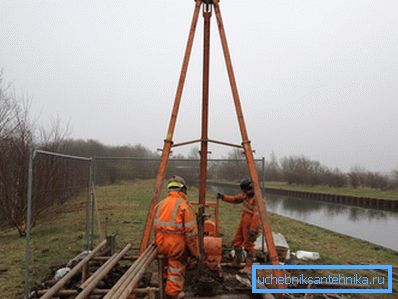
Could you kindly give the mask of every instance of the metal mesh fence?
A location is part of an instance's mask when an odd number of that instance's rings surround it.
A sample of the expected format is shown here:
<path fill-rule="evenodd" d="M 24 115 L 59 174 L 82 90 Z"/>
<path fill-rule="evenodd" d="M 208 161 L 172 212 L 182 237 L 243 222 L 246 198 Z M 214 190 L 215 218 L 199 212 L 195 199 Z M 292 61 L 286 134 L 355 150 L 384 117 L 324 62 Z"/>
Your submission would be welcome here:
<path fill-rule="evenodd" d="M 28 194 L 28 221 L 32 226 L 27 233 L 25 285 L 27 293 L 36 284 L 46 278 L 51 279 L 55 269 L 64 267 L 70 259 L 82 251 L 90 248 L 108 235 L 115 234 L 119 249 L 128 242 L 133 243 L 133 248 L 138 249 L 151 200 L 154 183 L 160 161 L 152 158 L 116 157 L 100 157 L 88 158 L 71 156 L 40 151 L 35 151 L 30 168 L 30 194 Z M 213 184 L 231 183 L 237 186 L 235 190 L 239 192 L 238 182 L 244 176 L 248 175 L 246 160 L 208 159 L 208 191 L 211 200 L 217 190 Z M 189 198 L 195 202 L 198 197 L 197 187 L 199 186 L 199 159 L 170 159 L 167 167 L 166 178 L 175 174 L 185 178 L 189 187 Z M 223 225 L 229 229 L 235 226 L 236 218 L 229 211 L 240 207 L 228 207 L 228 218 Z M 264 179 L 264 159 L 256 160 L 259 177 Z M 161 198 L 167 195 L 163 187 Z"/>
<path fill-rule="evenodd" d="M 95 221 L 93 238 L 95 242 L 107 234 L 116 234 L 119 243 L 124 244 L 131 241 L 136 250 L 140 244 L 143 230 L 149 208 L 156 176 L 160 161 L 156 159 L 150 159 L 119 157 L 96 157 L 94 161 L 95 194 Z M 208 159 L 208 179 L 207 184 L 208 200 L 214 201 L 216 192 L 228 192 L 232 194 L 240 192 L 239 183 L 241 178 L 249 175 L 246 160 L 214 159 Z M 199 174 L 200 170 L 199 166 L 200 160 L 196 159 L 170 159 L 166 171 L 166 179 L 172 175 L 182 176 L 189 186 L 188 195 L 190 201 L 198 201 Z M 228 205 L 225 209 L 221 209 L 221 213 L 225 213 L 224 226 L 229 230 L 233 230 L 237 224 L 238 219 L 233 215 L 238 214 L 242 208 L 238 205 Z M 259 177 L 264 179 L 264 159 L 256 159 Z M 167 190 L 164 185 L 160 197 L 164 199 Z M 230 186 L 227 190 L 220 185 Z"/>
<path fill-rule="evenodd" d="M 124 181 L 139 179 L 155 179 L 160 162 L 159 159 L 147 158 L 119 157 L 94 157 L 94 180 L 96 185 L 103 185 L 112 184 Z M 246 160 L 241 159 L 237 160 L 225 159 L 208 159 L 208 165 L 207 176 L 208 180 L 228 182 L 238 182 L 243 176 L 249 176 Z M 199 159 L 169 159 L 168 166 L 166 172 L 166 178 L 175 174 L 184 177 L 188 184 L 194 185 L 198 183 L 199 179 Z M 264 159 L 255 159 L 259 177 L 263 182 L 264 176 Z"/>
<path fill-rule="evenodd" d="M 25 291 L 27 296 L 32 288 L 44 279 L 53 279 L 48 275 L 53 275 L 54 269 L 64 267 L 68 260 L 90 246 L 90 212 L 91 214 L 89 195 L 91 158 L 78 157 L 42 151 L 34 151 L 32 155 L 29 170 L 28 196 L 26 257 L 25 274 Z"/>

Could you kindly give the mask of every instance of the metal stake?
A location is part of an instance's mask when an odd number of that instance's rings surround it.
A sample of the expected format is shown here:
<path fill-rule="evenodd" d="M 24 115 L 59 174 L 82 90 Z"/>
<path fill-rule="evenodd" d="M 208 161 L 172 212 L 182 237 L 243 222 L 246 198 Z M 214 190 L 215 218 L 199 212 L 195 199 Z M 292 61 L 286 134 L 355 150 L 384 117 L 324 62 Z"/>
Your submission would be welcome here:
<path fill-rule="evenodd" d="M 95 224 L 95 206 L 96 202 L 95 201 L 95 197 L 93 196 L 92 195 L 94 191 L 92 188 L 93 188 L 93 165 L 92 161 L 90 161 L 89 168 L 89 181 L 88 192 L 89 200 L 91 204 L 91 212 L 90 234 L 90 249 L 94 248 L 93 247 L 94 228 Z"/>
<path fill-rule="evenodd" d="M 85 246 L 86 250 L 90 250 L 91 248 L 90 228 L 90 178 L 87 186 L 86 203 L 86 214 L 85 233 Z M 91 170 L 91 162 L 89 166 L 88 164 L 88 171 L 90 174 Z"/>
<path fill-rule="evenodd" d="M 36 153 L 34 149 L 30 151 L 29 157 L 28 176 L 27 206 L 26 227 L 26 241 L 25 264 L 25 297 L 29 299 L 29 293 L 30 287 L 29 288 L 30 257 L 31 254 L 30 249 L 31 229 L 32 207 L 32 194 L 33 172 L 33 164 Z"/>

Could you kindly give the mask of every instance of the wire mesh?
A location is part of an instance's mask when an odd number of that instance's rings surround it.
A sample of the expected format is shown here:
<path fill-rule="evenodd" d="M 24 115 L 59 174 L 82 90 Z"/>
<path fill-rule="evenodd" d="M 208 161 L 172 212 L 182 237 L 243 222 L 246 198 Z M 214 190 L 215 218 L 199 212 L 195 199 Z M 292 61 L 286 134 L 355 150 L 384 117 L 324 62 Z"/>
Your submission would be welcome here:
<path fill-rule="evenodd" d="M 111 234 L 117 234 L 117 239 L 121 245 L 131 241 L 136 250 L 140 244 L 143 230 L 151 199 L 156 176 L 160 161 L 152 158 L 114 157 L 95 157 L 94 173 L 96 188 L 96 218 L 93 236 L 95 243 L 102 235 Z M 216 192 L 225 191 L 232 193 L 240 193 L 239 182 L 242 177 L 249 175 L 246 160 L 240 159 L 235 160 L 227 159 L 208 159 L 207 199 L 215 201 Z M 192 201 L 198 201 L 200 159 L 170 159 L 166 171 L 166 179 L 173 175 L 178 175 L 184 178 L 188 186 L 188 198 Z M 231 231 L 238 221 L 237 216 L 241 210 L 241 206 L 225 205 L 220 214 L 226 214 L 224 227 Z M 260 178 L 264 177 L 264 159 L 256 159 L 256 164 Z M 164 199 L 167 190 L 164 185 L 160 197 Z M 227 241 L 228 243 L 233 236 L 228 236 Z M 230 188 L 225 188 L 224 184 Z"/>
<path fill-rule="evenodd" d="M 89 189 L 90 183 L 90 169 L 91 159 L 87 158 L 70 156 L 42 151 L 33 151 L 30 168 L 30 181 L 28 193 L 27 235 L 25 275 L 25 291 L 27 297 L 32 288 L 44 279 L 51 280 L 54 273 L 54 269 L 64 267 L 66 262 L 72 257 L 87 249 L 90 243 L 89 225 L 90 211 Z"/>
<path fill-rule="evenodd" d="M 31 205 L 31 240 L 27 249 L 27 291 L 40 281 L 51 279 L 55 269 L 65 266 L 71 258 L 109 235 L 117 235 L 117 247 L 120 248 L 128 242 L 132 243 L 134 250 L 138 249 L 151 200 L 154 183 L 160 160 L 152 158 L 116 157 L 98 157 L 92 158 L 73 157 L 37 151 L 32 164 Z M 238 182 L 244 176 L 248 175 L 246 160 L 209 159 L 207 187 L 209 200 L 215 200 L 215 193 L 219 190 L 217 184 L 233 184 L 236 188 L 228 190 L 239 192 Z M 198 197 L 199 175 L 200 171 L 199 159 L 170 159 L 167 167 L 166 178 L 175 175 L 184 177 L 189 187 L 189 199 L 196 201 Z M 222 228 L 229 232 L 236 225 L 239 206 L 226 206 L 220 210 Z M 264 177 L 264 160 L 256 160 L 259 176 Z M 165 197 L 167 191 L 163 187 L 161 197 Z M 232 236 L 227 236 L 226 241 L 229 242 Z"/>

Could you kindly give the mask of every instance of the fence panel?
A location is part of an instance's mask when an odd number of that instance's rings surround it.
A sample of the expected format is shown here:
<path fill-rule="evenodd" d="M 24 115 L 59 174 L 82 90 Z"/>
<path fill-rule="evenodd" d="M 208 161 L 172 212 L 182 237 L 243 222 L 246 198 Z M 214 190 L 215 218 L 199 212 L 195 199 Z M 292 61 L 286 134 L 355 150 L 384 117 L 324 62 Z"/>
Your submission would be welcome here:
<path fill-rule="evenodd" d="M 71 257 L 75 256 L 90 246 L 90 218 L 91 208 L 89 195 L 91 158 L 76 157 L 42 151 L 34 151 L 29 174 L 30 180 L 28 194 L 27 239 L 26 245 L 25 290 L 27 295 L 33 287 L 44 279 L 51 280 L 55 269 L 63 267 Z"/>
<path fill-rule="evenodd" d="M 96 203 L 94 233 L 93 237 L 95 242 L 100 239 L 103 235 L 112 233 L 116 234 L 120 245 L 131 241 L 135 249 L 139 247 L 151 199 L 156 176 L 160 161 L 152 158 L 106 157 L 96 157 L 94 174 L 96 186 Z M 218 183 L 233 184 L 227 192 L 240 193 L 239 182 L 242 177 L 248 176 L 248 172 L 246 160 L 214 159 L 208 159 L 208 181 L 207 186 L 208 200 L 215 200 L 215 193 L 225 191 Z M 182 176 L 188 184 L 188 199 L 194 201 L 198 201 L 199 173 L 199 159 L 170 159 L 166 172 L 166 179 L 172 175 Z M 221 222 L 228 231 L 234 230 L 238 220 L 236 215 L 240 213 L 241 207 L 237 205 L 231 205 L 221 204 Z M 260 179 L 264 177 L 263 168 L 264 163 L 263 159 L 257 159 L 256 163 Z M 167 190 L 164 183 L 160 199 L 165 198 Z M 233 236 L 228 232 L 227 243 Z"/>

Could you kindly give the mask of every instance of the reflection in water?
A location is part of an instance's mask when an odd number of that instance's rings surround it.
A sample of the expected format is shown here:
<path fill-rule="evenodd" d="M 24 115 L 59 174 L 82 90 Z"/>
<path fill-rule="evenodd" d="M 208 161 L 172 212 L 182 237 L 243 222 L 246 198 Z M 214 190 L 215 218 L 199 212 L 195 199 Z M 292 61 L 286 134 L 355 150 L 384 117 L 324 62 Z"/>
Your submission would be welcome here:
<path fill-rule="evenodd" d="M 398 213 L 369 209 L 314 200 L 270 194 L 266 194 L 268 211 L 322 227 L 337 232 L 369 241 L 398 251 Z M 208 185 L 209 189 L 213 192 L 218 192 L 230 194 L 234 194 L 239 192 L 239 188 L 214 186 Z"/>

